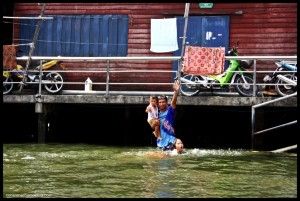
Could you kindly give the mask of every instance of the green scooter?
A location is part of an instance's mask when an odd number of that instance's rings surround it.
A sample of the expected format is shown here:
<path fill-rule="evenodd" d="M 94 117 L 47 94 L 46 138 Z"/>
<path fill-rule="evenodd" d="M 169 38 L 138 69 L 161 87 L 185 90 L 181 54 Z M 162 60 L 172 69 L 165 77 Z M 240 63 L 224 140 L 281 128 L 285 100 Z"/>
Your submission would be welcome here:
<path fill-rule="evenodd" d="M 193 96 L 197 94 L 201 91 L 205 89 L 210 89 L 211 91 L 229 89 L 230 86 L 233 86 L 240 96 L 253 96 L 253 81 L 252 74 L 246 73 L 246 69 L 251 67 L 253 64 L 253 60 L 241 60 L 231 59 L 229 66 L 224 73 L 217 75 L 196 75 L 182 74 L 181 79 L 180 77 L 181 85 L 180 90 L 183 95 L 188 96 Z M 238 54 L 237 47 L 235 46 L 228 51 L 228 56 L 237 56 Z M 258 91 L 256 87 L 255 95 Z M 239 72 L 232 72 L 237 71 Z"/>

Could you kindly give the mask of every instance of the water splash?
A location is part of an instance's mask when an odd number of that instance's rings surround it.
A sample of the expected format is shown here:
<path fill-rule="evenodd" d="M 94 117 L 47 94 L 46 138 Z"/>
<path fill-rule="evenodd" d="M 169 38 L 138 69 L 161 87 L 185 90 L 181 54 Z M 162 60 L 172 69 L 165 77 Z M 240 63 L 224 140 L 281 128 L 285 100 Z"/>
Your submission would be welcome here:
<path fill-rule="evenodd" d="M 35 160 L 36 158 L 29 155 L 26 156 L 20 159 L 27 160 Z"/>
<path fill-rule="evenodd" d="M 203 156 L 238 156 L 243 154 L 247 152 L 240 150 L 228 150 L 218 149 L 220 150 L 213 149 L 211 150 L 207 149 L 203 149 L 193 148 L 195 149 L 186 150 L 186 153 L 184 154 L 191 156 L 198 156 L 196 157 Z"/>
<path fill-rule="evenodd" d="M 161 152 L 169 156 L 175 157 L 178 156 L 194 156 L 198 157 L 203 156 L 237 156 L 242 155 L 248 153 L 247 151 L 241 150 L 228 150 L 220 149 L 218 150 L 214 149 L 208 150 L 210 149 L 204 149 L 195 148 L 191 149 L 185 149 L 184 153 L 180 154 L 178 154 L 176 150 L 169 151 L 171 150 L 165 151 L 163 152 L 156 149 L 138 150 L 134 150 L 127 152 L 123 152 L 122 155 L 129 156 L 137 156 L 142 157 L 147 155 L 150 153 L 159 153 Z"/>

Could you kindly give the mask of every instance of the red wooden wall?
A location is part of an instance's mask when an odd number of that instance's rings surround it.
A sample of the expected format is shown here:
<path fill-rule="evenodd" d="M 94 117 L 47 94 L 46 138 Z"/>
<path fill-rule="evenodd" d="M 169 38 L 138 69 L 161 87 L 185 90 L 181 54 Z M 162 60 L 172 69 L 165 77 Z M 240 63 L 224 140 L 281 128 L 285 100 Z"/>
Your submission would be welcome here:
<path fill-rule="evenodd" d="M 239 40 L 239 51 L 240 55 L 297 55 L 297 3 L 215 3 L 213 9 L 200 9 L 197 3 L 192 3 L 190 9 L 190 15 L 230 15 L 230 45 Z M 46 7 L 45 15 L 50 15 L 103 14 L 127 14 L 129 18 L 128 56 L 172 56 L 172 53 L 154 53 L 150 51 L 150 18 L 168 18 L 184 14 L 185 3 L 48 3 Z M 171 73 L 115 73 L 110 75 L 110 82 L 154 82 L 163 83 L 172 82 Z M 131 69 L 172 70 L 171 61 L 128 61 L 124 62 L 118 61 L 116 62 L 110 62 L 110 68 L 118 70 L 123 69 L 129 70 Z M 106 70 L 106 62 L 63 62 L 66 69 L 74 70 L 78 69 L 101 70 Z M 15 3 L 15 16 L 39 15 L 41 8 L 37 3 Z M 67 81 L 83 81 L 89 76 L 94 81 L 101 82 L 105 82 L 105 74 L 67 73 L 65 77 Z M 162 86 L 128 85 L 126 86 L 117 86 L 118 89 L 125 90 L 170 90 L 171 86 Z M 275 67 L 272 61 L 259 61 L 257 64 L 258 70 L 272 69 Z M 18 37 L 18 25 L 14 25 L 14 38 Z M 112 91 L 117 87 L 111 87 Z M 104 87 L 95 89 L 101 90 Z M 70 86 L 74 90 L 74 85 Z M 83 85 L 78 88 L 83 89 Z"/>

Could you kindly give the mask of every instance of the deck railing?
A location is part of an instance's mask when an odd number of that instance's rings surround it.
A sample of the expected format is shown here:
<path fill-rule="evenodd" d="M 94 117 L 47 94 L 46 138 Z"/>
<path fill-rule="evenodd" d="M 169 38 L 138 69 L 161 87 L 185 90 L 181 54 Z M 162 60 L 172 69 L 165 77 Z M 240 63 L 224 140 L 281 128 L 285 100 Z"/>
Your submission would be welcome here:
<path fill-rule="evenodd" d="M 98 91 L 100 93 L 103 93 L 108 96 L 112 91 L 110 91 L 110 86 L 115 85 L 168 85 L 172 86 L 173 82 L 168 83 L 146 82 L 111 82 L 109 78 L 112 73 L 163 73 L 177 73 L 179 70 L 151 70 L 147 69 L 135 70 L 110 70 L 110 61 L 128 61 L 132 60 L 153 61 L 177 61 L 179 67 L 182 61 L 180 56 L 175 56 L 151 57 L 146 56 L 132 57 L 64 57 L 60 56 L 56 57 L 42 56 L 32 56 L 31 59 L 34 60 L 48 60 L 71 61 L 107 61 L 106 70 L 46 70 L 40 71 L 40 73 L 49 72 L 53 72 L 72 73 L 76 72 L 83 73 L 101 73 L 106 74 L 106 82 L 93 82 L 93 85 L 106 85 L 106 91 Z M 253 97 L 257 96 L 256 95 L 256 88 L 261 85 L 267 86 L 268 85 L 275 85 L 272 83 L 261 83 L 257 82 L 257 73 L 263 73 L 268 74 L 274 72 L 276 66 L 274 63 L 274 70 L 257 70 L 257 66 L 256 64 L 258 60 L 271 60 L 275 61 L 280 60 L 285 60 L 293 61 L 297 62 L 297 56 L 225 56 L 226 61 L 227 60 L 235 59 L 240 60 L 253 60 L 253 70 L 246 71 L 249 73 L 253 73 L 253 79 L 254 83 L 253 92 Z M 80 85 L 84 86 L 85 82 L 76 82 L 64 81 L 63 84 L 66 85 Z M 18 61 L 25 61 L 30 58 L 27 56 L 20 57 L 16 57 Z M 28 84 L 39 84 L 39 94 L 41 93 L 42 81 L 41 79 L 39 83 L 25 83 Z M 128 92 L 117 91 L 113 94 L 123 93 L 121 94 L 125 94 Z M 147 91 L 140 91 L 141 94 L 147 94 Z M 281 71 L 283 72 L 287 72 L 291 73 L 296 71 Z M 82 89 L 82 91 L 78 90 L 79 93 L 85 93 Z M 228 85 L 236 85 L 234 84 L 228 83 Z M 128 91 L 129 94 L 133 92 Z M 231 71 L 234 72 L 239 72 L 237 71 Z M 94 91 L 95 94 L 97 91 Z M 148 92 L 151 94 L 152 92 Z"/>
<path fill-rule="evenodd" d="M 286 123 L 280 124 L 277 126 L 272 127 L 258 131 L 256 131 L 255 124 L 256 123 L 255 118 L 255 110 L 258 108 L 286 99 L 296 96 L 297 96 L 297 92 L 294 93 L 283 97 L 280 97 L 266 102 L 254 105 L 251 108 L 251 126 L 252 130 L 251 141 L 251 145 L 252 151 L 254 148 L 254 139 L 255 135 L 262 134 L 267 132 L 273 130 L 288 126 L 292 125 L 297 123 L 297 120 L 291 121 Z M 297 148 L 297 145 L 293 145 L 288 147 L 272 151 L 275 152 L 286 151 L 288 150 Z"/>

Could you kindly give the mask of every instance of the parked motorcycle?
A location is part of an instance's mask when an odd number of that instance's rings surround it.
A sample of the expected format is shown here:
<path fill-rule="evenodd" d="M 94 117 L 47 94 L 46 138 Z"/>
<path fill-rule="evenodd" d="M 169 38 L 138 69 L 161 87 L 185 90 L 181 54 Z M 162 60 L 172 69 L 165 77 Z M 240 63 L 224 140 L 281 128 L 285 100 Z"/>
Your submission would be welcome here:
<path fill-rule="evenodd" d="M 40 80 L 39 76 L 40 74 L 40 66 L 35 67 L 34 70 L 29 70 L 28 69 L 27 74 L 21 65 L 17 65 L 16 68 L 11 71 L 3 71 L 3 94 L 7 94 L 11 92 L 17 85 L 20 86 L 20 85 L 23 80 L 24 76 L 26 76 L 26 80 L 24 84 L 25 86 L 30 85 L 38 85 L 38 84 Z M 63 85 L 63 78 L 61 74 L 57 72 L 44 72 L 42 71 L 41 80 L 42 80 L 42 84 L 46 90 L 50 93 L 57 93 L 62 89 Z M 42 70 L 47 70 L 53 67 L 58 64 L 58 60 L 52 60 L 42 64 Z"/>
<path fill-rule="evenodd" d="M 297 91 L 297 73 L 296 75 L 297 69 L 297 64 L 285 61 L 276 61 L 275 63 L 277 67 L 275 71 L 271 74 L 267 75 L 263 78 L 264 83 L 272 83 L 275 85 L 275 89 L 277 93 L 281 96 L 285 96 L 293 93 Z M 291 71 L 289 72 L 283 72 L 285 71 Z"/>
<path fill-rule="evenodd" d="M 253 60 L 241 60 L 231 59 L 229 66 L 224 73 L 217 75 L 196 75 L 182 74 L 181 79 L 181 85 L 180 89 L 181 93 L 187 96 L 193 96 L 197 94 L 204 89 L 219 90 L 224 89 L 228 90 L 230 86 L 234 85 L 234 87 L 238 93 L 242 96 L 253 96 L 253 81 L 252 74 L 246 72 L 246 69 L 251 67 L 253 64 Z M 229 56 L 238 56 L 237 45 L 227 52 Z M 255 95 L 258 91 L 256 87 Z M 231 72 L 233 71 L 240 71 L 238 72 Z"/>

